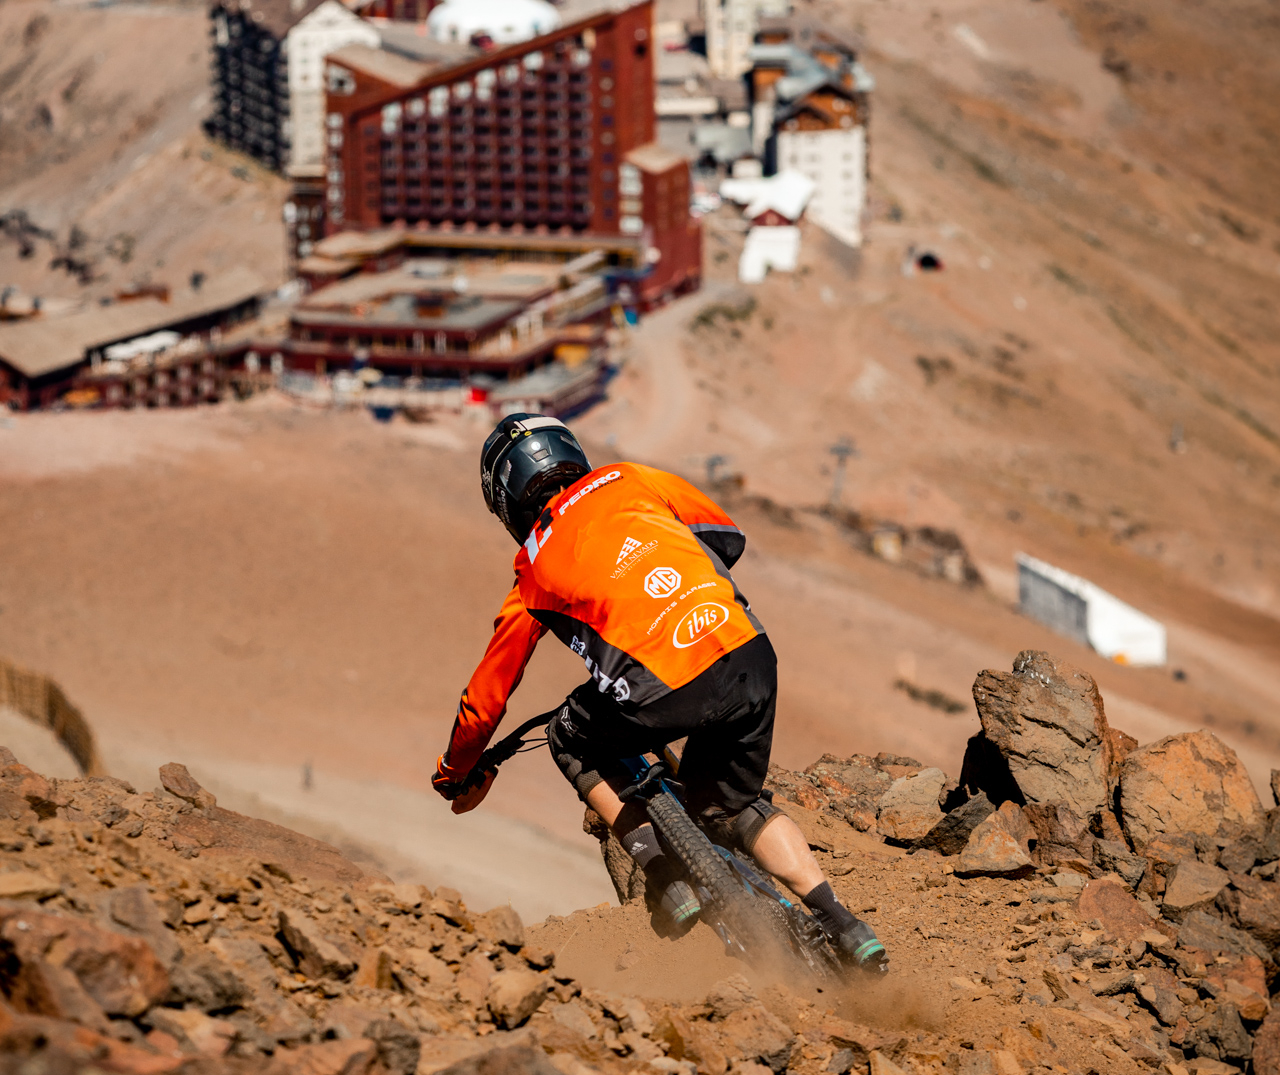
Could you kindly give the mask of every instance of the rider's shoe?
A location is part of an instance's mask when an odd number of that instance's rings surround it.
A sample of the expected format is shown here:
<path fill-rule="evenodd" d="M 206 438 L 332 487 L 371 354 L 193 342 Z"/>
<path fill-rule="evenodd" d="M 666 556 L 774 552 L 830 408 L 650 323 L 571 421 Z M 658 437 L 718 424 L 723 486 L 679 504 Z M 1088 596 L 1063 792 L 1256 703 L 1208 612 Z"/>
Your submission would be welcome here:
<path fill-rule="evenodd" d="M 869 925 L 861 920 L 855 918 L 852 923 L 829 938 L 843 966 L 876 975 L 886 974 L 890 966 L 886 950 Z"/>
<path fill-rule="evenodd" d="M 672 879 L 664 885 L 660 885 L 649 879 L 647 887 L 648 902 L 653 909 L 655 919 L 659 919 L 666 929 L 662 931 L 674 938 L 681 937 L 692 929 L 701 911 L 700 901 L 690 885 L 683 879 Z"/>

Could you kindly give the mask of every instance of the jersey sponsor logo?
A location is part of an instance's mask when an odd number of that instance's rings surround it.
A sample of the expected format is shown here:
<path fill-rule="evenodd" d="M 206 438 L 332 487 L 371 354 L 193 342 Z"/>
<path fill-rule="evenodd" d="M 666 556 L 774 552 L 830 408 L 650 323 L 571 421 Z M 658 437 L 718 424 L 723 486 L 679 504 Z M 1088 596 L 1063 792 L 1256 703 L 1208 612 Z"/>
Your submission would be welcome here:
<path fill-rule="evenodd" d="M 662 610 L 648 628 L 646 635 L 651 636 L 660 625 L 665 617 L 678 606 L 679 602 L 696 592 L 716 585 L 716 581 L 706 581 L 691 587 L 680 594 Z"/>
<path fill-rule="evenodd" d="M 631 552 L 641 547 L 641 542 L 629 536 L 625 540 L 618 554 L 616 561 L 616 565 L 621 565 Z"/>
<path fill-rule="evenodd" d="M 576 492 L 563 504 L 559 506 L 558 511 L 559 515 L 563 516 L 567 510 L 583 497 L 603 486 L 621 479 L 621 472 L 613 470 L 596 479 Z"/>
<path fill-rule="evenodd" d="M 586 643 L 575 634 L 570 644 L 571 651 L 583 658 L 585 666 L 592 677 L 598 684 L 598 690 L 602 693 L 610 692 L 617 702 L 624 702 L 630 698 L 630 689 L 624 675 L 614 679 L 605 674 L 598 663 L 587 652 Z"/>
<path fill-rule="evenodd" d="M 715 632 L 729 620 L 729 610 L 723 605 L 713 602 L 704 602 L 694 607 L 679 622 L 673 632 L 672 639 L 673 645 L 679 649 L 688 648 Z"/>
<path fill-rule="evenodd" d="M 654 598 L 663 598 L 674 592 L 681 584 L 681 575 L 674 569 L 670 567 L 658 567 L 649 572 L 644 581 L 644 588 L 647 594 Z"/>
<path fill-rule="evenodd" d="M 623 578 L 636 566 L 658 549 L 659 543 L 656 539 L 642 543 L 637 543 L 623 554 L 620 555 L 616 569 L 610 573 L 610 579 L 617 580 Z M 636 539 L 628 538 L 627 542 L 631 542 Z"/>

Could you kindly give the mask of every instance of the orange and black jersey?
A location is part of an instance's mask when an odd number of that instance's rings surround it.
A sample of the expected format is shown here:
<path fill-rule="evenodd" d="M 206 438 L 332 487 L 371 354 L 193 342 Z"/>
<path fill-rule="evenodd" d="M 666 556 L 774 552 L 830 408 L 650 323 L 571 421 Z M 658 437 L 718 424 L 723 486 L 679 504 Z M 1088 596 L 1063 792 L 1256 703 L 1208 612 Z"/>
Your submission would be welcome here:
<path fill-rule="evenodd" d="M 581 657 L 599 689 L 632 711 L 688 683 L 724 655 L 764 632 L 728 572 L 745 548 L 745 535 L 717 505 L 683 479 L 643 465 L 622 463 L 592 471 L 553 499 L 514 560 L 516 580 L 495 622 L 494 636 L 461 699 L 442 773 L 459 778 L 470 770 L 496 729 L 540 637 L 549 630 Z"/>

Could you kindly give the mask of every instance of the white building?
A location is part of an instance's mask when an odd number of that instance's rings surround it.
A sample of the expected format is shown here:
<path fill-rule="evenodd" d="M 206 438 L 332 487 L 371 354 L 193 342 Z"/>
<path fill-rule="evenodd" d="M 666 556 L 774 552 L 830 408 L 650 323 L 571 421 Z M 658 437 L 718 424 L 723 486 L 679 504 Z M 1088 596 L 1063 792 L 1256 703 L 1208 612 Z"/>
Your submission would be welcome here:
<path fill-rule="evenodd" d="M 712 75 L 721 79 L 737 79 L 751 69 L 749 53 L 754 43 L 761 17 L 785 17 L 790 14 L 790 0 L 703 0 L 703 13 L 705 26 L 707 55 Z"/>
<path fill-rule="evenodd" d="M 337 0 L 325 0 L 290 29 L 285 39 L 290 108 L 289 133 L 290 145 L 289 174 L 296 177 L 318 176 L 322 173 L 325 150 L 325 56 L 349 43 L 378 47 L 381 38 L 375 27 L 352 12 Z"/>
<path fill-rule="evenodd" d="M 770 172 L 796 171 L 810 178 L 815 188 L 807 210 L 807 218 L 850 247 L 860 246 L 867 199 L 868 156 L 867 126 L 874 81 L 858 61 L 853 45 L 804 20 L 795 19 L 765 24 L 760 31 L 761 42 L 750 49 L 752 146 Z"/>
<path fill-rule="evenodd" d="M 427 32 L 433 40 L 466 44 L 476 35 L 486 35 L 499 45 L 514 44 L 551 32 L 562 24 L 557 10 L 544 0 L 446 0 L 427 17 Z"/>
<path fill-rule="evenodd" d="M 777 135 L 776 163 L 778 168 L 800 173 L 812 181 L 814 190 L 807 209 L 808 218 L 848 245 L 859 246 L 862 241 L 862 219 L 866 203 L 866 129 L 849 115 L 844 117 L 848 125 L 817 128 L 807 128 L 793 118 L 781 123 Z"/>
<path fill-rule="evenodd" d="M 1164 665 L 1167 660 L 1166 630 L 1161 623 L 1125 603 L 1087 580 L 1024 554 L 1016 556 L 1019 582 L 1020 611 L 1065 635 L 1089 646 L 1103 656 L 1120 663 L 1135 665 Z"/>
<path fill-rule="evenodd" d="M 797 266 L 801 242 L 800 228 L 795 226 L 756 226 L 749 229 L 739 263 L 739 280 L 744 283 L 761 283 L 769 271 L 794 272 Z"/>

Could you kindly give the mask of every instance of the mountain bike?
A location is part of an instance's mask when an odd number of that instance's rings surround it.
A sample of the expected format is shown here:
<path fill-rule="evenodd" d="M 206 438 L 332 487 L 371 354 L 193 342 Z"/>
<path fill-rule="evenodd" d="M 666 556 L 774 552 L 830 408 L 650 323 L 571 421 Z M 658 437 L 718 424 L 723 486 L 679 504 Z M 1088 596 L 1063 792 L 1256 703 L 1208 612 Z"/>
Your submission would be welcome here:
<path fill-rule="evenodd" d="M 755 967 L 777 969 L 780 963 L 791 963 L 820 983 L 846 980 L 852 973 L 839 961 L 819 923 L 798 904 L 780 893 L 767 874 L 746 858 L 712 842 L 685 810 L 678 778 L 678 759 L 668 746 L 661 758 L 637 757 L 621 759 L 634 780 L 618 794 L 623 801 L 643 801 L 648 817 L 661 839 L 680 862 L 701 903 L 700 918 L 718 934 L 729 953 Z M 500 766 L 517 754 L 545 746 L 547 739 L 525 738 L 559 715 L 559 708 L 525 721 L 509 735 L 484 751 L 462 786 L 465 791 L 492 779 Z"/>

